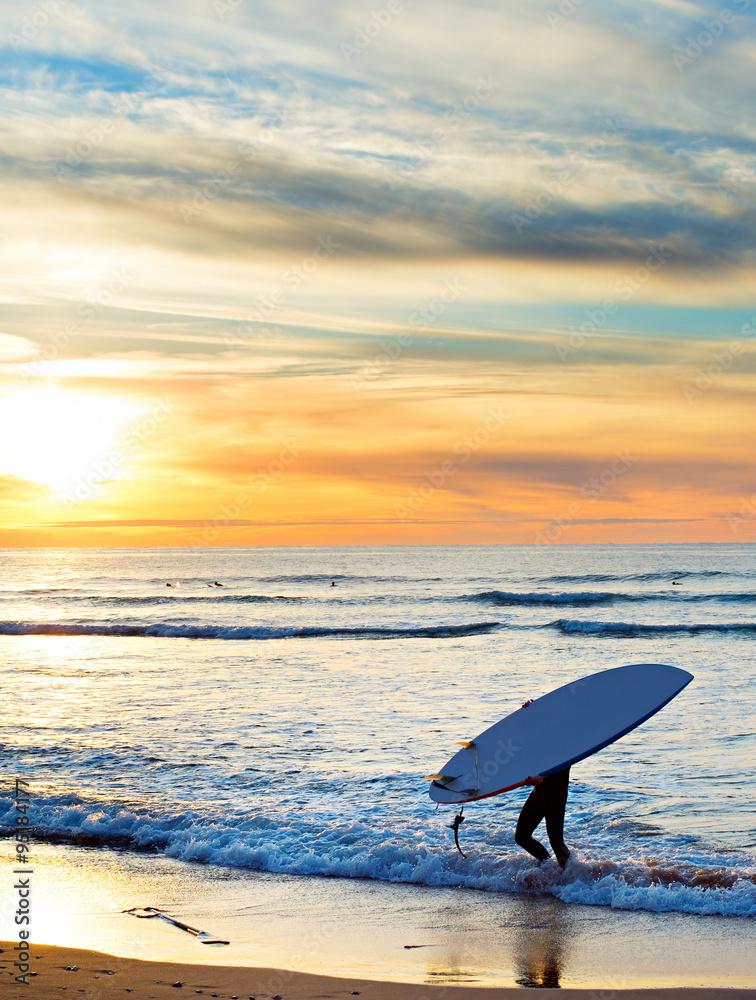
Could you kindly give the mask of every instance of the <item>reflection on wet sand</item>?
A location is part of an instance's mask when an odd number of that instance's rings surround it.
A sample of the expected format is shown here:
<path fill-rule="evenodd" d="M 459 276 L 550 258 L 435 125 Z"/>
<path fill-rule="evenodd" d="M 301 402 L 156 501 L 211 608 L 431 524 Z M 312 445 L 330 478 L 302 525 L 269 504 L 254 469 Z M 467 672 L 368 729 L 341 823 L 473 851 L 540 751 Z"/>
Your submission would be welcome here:
<path fill-rule="evenodd" d="M 443 910 L 443 919 L 454 924 L 456 933 L 453 938 L 446 938 L 446 954 L 439 954 L 443 948 L 434 949 L 433 955 L 429 954 L 426 969 L 426 983 L 463 983 L 482 982 L 492 973 L 498 981 L 505 976 L 521 987 L 540 988 L 560 988 L 564 968 L 569 964 L 569 944 L 575 933 L 571 909 L 558 899 L 524 895 L 512 901 L 505 911 L 499 911 L 496 926 L 482 927 L 479 921 L 480 915 L 467 910 L 451 914 L 448 907 Z M 480 899 L 481 908 L 489 901 Z"/>
<path fill-rule="evenodd" d="M 538 901 L 538 905 L 533 907 L 534 900 L 523 898 L 518 908 L 519 924 L 516 930 L 513 945 L 514 959 L 517 972 L 515 981 L 517 985 L 545 989 L 559 989 L 565 952 L 566 938 L 569 933 L 569 916 L 565 913 L 566 907 L 555 900 Z"/>
<path fill-rule="evenodd" d="M 559 988 L 567 945 L 571 934 L 571 919 L 567 907 L 558 900 L 533 900 L 523 897 L 518 908 L 519 925 L 516 929 L 513 944 L 514 960 L 516 968 L 516 983 L 521 986 L 535 988 Z"/>

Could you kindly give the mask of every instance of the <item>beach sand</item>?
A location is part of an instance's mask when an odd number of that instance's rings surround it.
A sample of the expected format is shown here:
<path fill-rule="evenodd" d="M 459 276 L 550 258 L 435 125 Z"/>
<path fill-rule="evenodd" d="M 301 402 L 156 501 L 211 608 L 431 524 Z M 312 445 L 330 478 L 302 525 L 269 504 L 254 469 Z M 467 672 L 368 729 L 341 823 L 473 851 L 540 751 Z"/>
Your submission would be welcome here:
<path fill-rule="evenodd" d="M 45 977 L 63 976 L 47 996 L 90 988 L 64 968 L 121 970 L 130 962 L 159 962 L 166 971 L 152 975 L 151 988 L 159 981 L 187 981 L 195 991 L 212 982 L 201 974 L 176 971 L 223 968 L 223 985 L 203 995 L 285 997 L 308 977 L 327 977 L 338 985 L 329 992 L 322 983 L 315 995 L 342 995 L 348 983 L 405 983 L 393 995 L 419 996 L 418 990 L 466 987 L 504 990 L 552 986 L 607 1000 L 617 992 L 639 990 L 726 988 L 756 992 L 756 920 L 634 911 L 565 903 L 546 894 L 487 893 L 471 890 L 385 883 L 369 880 L 289 876 L 188 863 L 150 854 L 38 843 L 35 847 L 31 930 L 35 956 L 54 946 L 65 949 L 61 957 L 47 963 Z M 193 927 L 230 942 L 228 946 L 204 945 L 201 940 L 160 919 L 137 919 L 123 911 L 135 907 L 159 907 Z M 18 940 L 11 905 L 0 907 L 0 940 Z M 238 973 L 254 977 L 252 987 L 232 978 L 235 970 L 279 969 L 277 973 Z M 95 973 L 102 993 L 123 977 Z M 13 963 L 11 944 L 0 956 L 9 966 Z M 112 959 L 70 957 L 109 954 Z"/>
<path fill-rule="evenodd" d="M 85 998 L 129 997 L 135 1000 L 163 1000 L 167 997 L 189 994 L 228 1000 L 268 1000 L 277 996 L 285 1000 L 326 1000 L 359 995 L 364 1000 L 419 1000 L 426 997 L 447 1000 L 470 1000 L 476 987 L 380 982 L 354 978 L 339 978 L 273 969 L 184 964 L 118 958 L 98 952 L 44 945 L 31 945 L 32 974 L 28 986 L 14 981 L 13 943 L 2 942 L 0 958 L 0 975 L 9 988 L 2 994 L 29 1000 L 43 1000 L 66 995 Z M 728 1000 L 754 1000 L 756 989 L 679 988 L 675 989 L 622 990 L 593 990 L 561 989 L 559 995 L 566 1000 Z M 486 988 L 486 1000 L 522 1000 L 533 994 L 526 988 L 495 988 Z"/>

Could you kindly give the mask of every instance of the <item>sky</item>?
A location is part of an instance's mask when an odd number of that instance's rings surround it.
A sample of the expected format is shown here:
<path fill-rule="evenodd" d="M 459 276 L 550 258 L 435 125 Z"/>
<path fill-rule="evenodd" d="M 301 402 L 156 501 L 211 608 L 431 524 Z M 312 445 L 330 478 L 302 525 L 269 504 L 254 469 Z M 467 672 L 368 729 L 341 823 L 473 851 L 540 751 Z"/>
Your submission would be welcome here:
<path fill-rule="evenodd" d="M 729 6 L 685 0 L 378 0 L 374 3 L 303 0 L 163 0 L 159 3 L 0 2 L 0 546 L 174 546 L 369 544 L 749 542 L 756 540 L 753 414 L 756 330 L 754 259 L 756 0 L 732 0 Z"/>

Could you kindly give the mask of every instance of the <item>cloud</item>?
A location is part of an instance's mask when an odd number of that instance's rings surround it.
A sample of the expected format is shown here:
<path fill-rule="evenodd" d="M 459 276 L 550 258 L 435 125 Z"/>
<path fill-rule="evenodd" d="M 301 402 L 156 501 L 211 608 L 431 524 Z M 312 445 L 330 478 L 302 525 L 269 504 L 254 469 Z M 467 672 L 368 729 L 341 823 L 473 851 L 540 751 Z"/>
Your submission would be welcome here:
<path fill-rule="evenodd" d="M 68 528 L 77 529 L 102 528 L 107 529 L 122 528 L 162 527 L 179 529 L 188 528 L 209 528 L 221 526 L 224 530 L 243 527 L 278 528 L 305 526 L 370 525 L 396 525 L 396 517 L 354 518 L 347 517 L 337 518 L 285 520 L 278 518 L 272 518 L 266 521 L 258 521 L 222 518 L 210 516 L 203 520 L 171 520 L 151 519 L 129 520 L 66 521 L 52 522 L 39 526 L 46 528 Z M 426 524 L 470 524 L 485 523 L 485 519 L 444 519 L 422 520 Z M 503 520 L 500 515 L 496 520 Z"/>
<path fill-rule="evenodd" d="M 25 503 L 39 500 L 47 496 L 49 491 L 46 487 L 12 475 L 0 475 L 0 502 Z"/>
<path fill-rule="evenodd" d="M 39 522 L 153 532 L 196 528 L 291 436 L 307 444 L 298 460 L 236 529 L 267 524 L 391 524 L 390 507 L 452 454 L 456 442 L 478 426 L 488 406 L 502 406 L 511 417 L 506 432 L 490 440 L 438 489 L 423 515 L 451 525 L 553 515 L 623 446 L 640 458 L 584 523 L 606 538 L 623 525 L 686 524 L 749 490 L 753 360 L 747 351 L 690 407 L 680 388 L 749 317 L 737 308 L 752 298 L 756 161 L 752 150 L 754 18 L 744 12 L 681 71 L 673 58 L 716 12 L 691 0 L 618 1 L 570 6 L 547 0 L 410 1 L 354 54 L 344 50 L 374 13 L 354 0 L 243 0 L 226 10 L 209 0 L 79 6 L 72 0 L 49 23 L 13 42 L 31 9 L 0 0 L 0 26 L 8 40 L 0 68 L 0 95 L 16 101 L 0 117 L 6 140 L 0 201 L 0 265 L 4 270 L 3 385 L 18 372 L 25 386 L 138 400 L 171 399 L 174 422 L 129 454 L 129 475 L 83 504 L 81 521 L 62 522 L 55 504 L 38 505 Z M 643 269 L 652 246 L 672 255 L 624 296 L 619 287 Z M 588 326 L 580 348 L 562 362 L 555 347 Z M 462 286 L 454 301 L 437 306 L 449 280 Z M 9 512 L 26 487 L 5 486 Z M 326 260 L 313 257 L 323 239 L 335 244 Z"/>
<path fill-rule="evenodd" d="M 675 267 L 727 268 L 738 262 L 752 267 L 753 181 L 732 178 L 750 148 L 742 88 L 733 96 L 731 82 L 748 76 L 752 59 L 738 40 L 752 25 L 744 15 L 737 34 L 723 34 L 683 78 L 670 59 L 674 40 L 695 26 L 695 6 L 665 5 L 650 18 L 622 2 L 578 11 L 555 31 L 548 26 L 549 3 L 514 4 L 506 17 L 492 4 L 479 2 L 463 9 L 440 1 L 431 18 L 424 4 L 408 5 L 360 59 L 347 64 L 339 54 L 340 39 L 359 26 L 363 9 L 331 3 L 318 13 L 307 4 L 255 7 L 243 2 L 232 19 L 219 19 L 209 3 L 119 12 L 114 22 L 76 10 L 15 57 L 13 85 L 27 90 L 36 116 L 6 122 L 16 148 L 4 165 L 17 178 L 10 195 L 45 206 L 52 226 L 69 232 L 75 216 L 79 239 L 151 244 L 176 253 L 255 260 L 262 254 L 305 255 L 318 235 L 330 232 L 351 258 L 433 260 L 463 257 L 568 262 L 635 260 L 649 243 L 664 242 L 675 254 Z M 544 94 L 556 87 L 572 111 L 567 119 Z M 690 113 L 697 105 L 718 107 L 712 121 Z M 489 94 L 474 97 L 480 78 L 490 79 Z M 199 206 L 188 225 L 182 217 Z"/>
<path fill-rule="evenodd" d="M 5 164 L 14 180 L 6 187 L 6 227 L 21 234 L 16 220 L 34 204 L 45 209 L 46 225 L 61 237 L 78 219 L 77 239 L 134 248 L 147 243 L 173 253 L 255 261 L 264 253 L 295 265 L 326 236 L 338 245 L 338 257 L 365 260 L 456 260 L 460 258 L 570 262 L 638 261 L 654 245 L 662 245 L 675 257 L 669 267 L 721 268 L 752 263 L 753 212 L 734 213 L 728 200 L 714 197 L 726 168 L 709 165 L 707 178 L 672 176 L 650 196 L 648 186 L 631 197 L 617 190 L 631 175 L 619 148 L 610 153 L 600 173 L 613 173 L 613 182 L 590 186 L 594 171 L 581 178 L 567 155 L 552 157 L 551 168 L 518 192 L 478 190 L 473 174 L 446 179 L 441 186 L 419 173 L 405 176 L 350 157 L 320 156 L 305 148 L 295 154 L 272 148 L 250 163 L 232 145 L 206 144 L 203 167 L 197 165 L 199 145 L 166 135 L 159 149 L 153 135 L 130 126 L 110 140 L 142 150 L 136 163 L 98 156 L 81 166 L 73 165 L 59 183 L 51 176 L 59 159 L 38 163 L 29 180 L 27 159 Z M 680 197 L 679 190 L 709 190 L 709 196 Z M 504 147 L 494 158 L 503 161 L 512 154 Z M 700 174 L 705 167 L 695 163 L 687 173 Z M 623 148 L 634 144 L 632 133 L 623 139 Z M 682 161 L 678 158 L 673 171 L 679 175 Z"/>
<path fill-rule="evenodd" d="M 577 518 L 568 522 L 571 524 L 600 524 L 604 525 L 617 524 L 667 524 L 690 523 L 703 522 L 705 518 L 599 518 L 593 519 L 581 518 Z"/>
<path fill-rule="evenodd" d="M 0 333 L 0 364 L 23 361 L 31 359 L 37 352 L 36 345 L 31 341 L 25 338 L 5 333 Z"/>

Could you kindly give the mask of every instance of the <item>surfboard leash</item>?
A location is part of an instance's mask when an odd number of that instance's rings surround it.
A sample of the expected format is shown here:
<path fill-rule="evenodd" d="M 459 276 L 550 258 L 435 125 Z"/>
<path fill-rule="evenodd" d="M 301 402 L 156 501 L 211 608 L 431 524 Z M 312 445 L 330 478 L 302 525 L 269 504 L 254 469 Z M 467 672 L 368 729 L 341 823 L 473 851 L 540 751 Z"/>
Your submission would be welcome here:
<path fill-rule="evenodd" d="M 454 832 L 455 846 L 464 859 L 468 857 L 462 850 L 459 841 L 459 829 L 465 818 L 463 817 L 464 804 L 449 826 Z"/>

